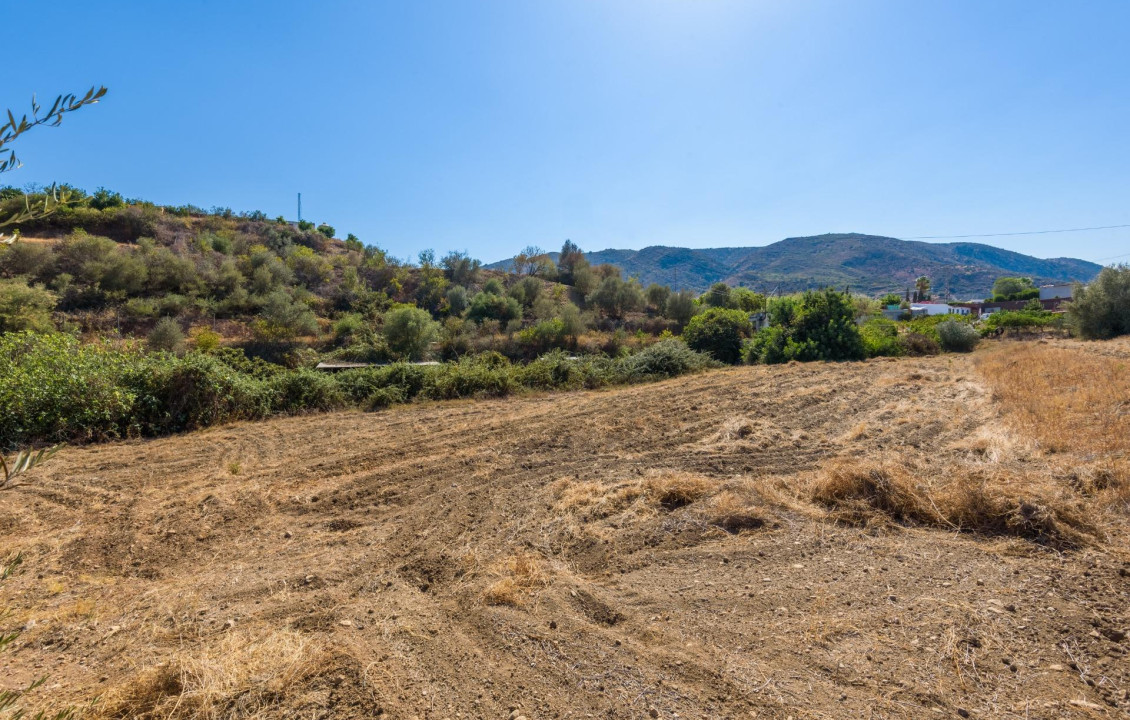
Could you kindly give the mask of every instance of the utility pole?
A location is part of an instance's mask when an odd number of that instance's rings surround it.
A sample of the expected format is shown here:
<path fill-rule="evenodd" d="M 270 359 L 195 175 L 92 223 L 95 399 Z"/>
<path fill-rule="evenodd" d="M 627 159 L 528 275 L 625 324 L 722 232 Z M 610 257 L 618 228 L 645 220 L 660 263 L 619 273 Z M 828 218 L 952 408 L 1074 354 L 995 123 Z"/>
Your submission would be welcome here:
<path fill-rule="evenodd" d="M 300 224 L 302 220 L 302 216 L 301 211 L 302 210 L 301 203 L 301 195 L 300 191 L 297 195 L 297 219 Z"/>

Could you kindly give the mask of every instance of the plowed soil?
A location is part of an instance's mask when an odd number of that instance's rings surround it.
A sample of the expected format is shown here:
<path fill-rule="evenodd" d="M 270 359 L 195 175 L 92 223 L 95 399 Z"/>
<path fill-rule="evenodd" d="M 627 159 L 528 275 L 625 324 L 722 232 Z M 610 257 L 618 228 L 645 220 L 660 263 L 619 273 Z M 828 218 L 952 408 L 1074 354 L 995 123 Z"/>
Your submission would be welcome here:
<path fill-rule="evenodd" d="M 23 563 L 0 587 L 1 630 L 23 630 L 0 660 L 0 687 L 49 675 L 27 704 L 97 702 L 89 713 L 111 717 L 728 718 L 1120 717 L 1130 711 L 1128 544 L 1118 514 L 1094 508 L 1096 528 L 1084 541 L 1059 546 L 1035 538 L 901 522 L 852 521 L 810 501 L 802 489 L 830 463 L 877 457 L 990 463 L 1058 478 L 1076 460 L 1046 453 L 1010 429 L 977 367 L 979 353 L 963 356 L 729 369 L 626 389 L 400 407 L 377 413 L 345 412 L 228 426 L 184 436 L 65 449 L 15 490 L 0 494 L 0 553 L 23 551 Z"/>

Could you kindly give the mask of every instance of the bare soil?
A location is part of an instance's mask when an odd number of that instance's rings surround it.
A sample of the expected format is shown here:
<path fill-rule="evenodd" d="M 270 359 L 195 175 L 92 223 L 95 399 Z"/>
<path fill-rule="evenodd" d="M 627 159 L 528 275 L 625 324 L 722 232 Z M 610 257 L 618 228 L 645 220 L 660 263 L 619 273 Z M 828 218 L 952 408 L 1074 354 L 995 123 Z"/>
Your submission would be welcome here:
<path fill-rule="evenodd" d="M 900 520 L 877 512 L 869 520 L 812 502 L 809 489 L 831 463 L 914 458 L 916 474 L 945 473 L 969 463 L 1069 486 L 1068 470 L 1086 460 L 1045 451 L 1010 427 L 978 368 L 980 355 L 963 356 L 731 369 L 625 389 L 400 407 L 377 413 L 345 412 L 228 426 L 184 436 L 65 449 L 20 488 L 0 495 L 0 553 L 23 551 L 23 564 L 0 588 L 0 605 L 13 611 L 0 628 L 23 632 L 0 660 L 0 686 L 13 687 L 45 673 L 49 679 L 27 704 L 97 702 L 88 713 L 106 717 L 675 718 L 1081 718 L 1125 716 L 1129 711 L 1130 560 L 1123 508 L 1098 504 L 1084 489 L 1066 498 L 1090 523 L 1067 542 Z M 1127 346 L 1062 343 L 1076 353 L 1125 351 Z"/>

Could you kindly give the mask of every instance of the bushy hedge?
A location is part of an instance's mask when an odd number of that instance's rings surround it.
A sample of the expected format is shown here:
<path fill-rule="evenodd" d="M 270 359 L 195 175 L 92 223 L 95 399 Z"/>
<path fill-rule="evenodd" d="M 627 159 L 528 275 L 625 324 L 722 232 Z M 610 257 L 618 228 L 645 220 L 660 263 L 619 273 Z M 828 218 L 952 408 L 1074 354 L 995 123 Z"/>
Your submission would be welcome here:
<path fill-rule="evenodd" d="M 664 340 L 635 354 L 615 359 L 602 356 L 573 357 L 557 349 L 527 364 L 513 364 L 499 353 L 487 353 L 457 362 L 430 366 L 405 363 L 346 371 L 331 376 L 307 369 L 290 370 L 247 358 L 229 349 L 213 355 L 193 351 L 179 357 L 170 353 L 146 353 L 136 346 L 117 347 L 103 343 L 84 345 L 70 335 L 23 332 L 0 335 L 0 449 L 33 442 L 90 441 L 188 431 L 220 423 L 264 418 L 275 414 L 330 410 L 351 405 L 373 410 L 419 398 L 440 399 L 505 396 L 526 389 L 542 390 L 588 388 L 642 382 L 671 377 L 718 365 L 678 340 Z"/>
<path fill-rule="evenodd" d="M 977 331 L 969 324 L 951 320 L 937 324 L 936 329 L 941 347 L 948 352 L 971 352 L 979 342 L 980 336 Z"/>

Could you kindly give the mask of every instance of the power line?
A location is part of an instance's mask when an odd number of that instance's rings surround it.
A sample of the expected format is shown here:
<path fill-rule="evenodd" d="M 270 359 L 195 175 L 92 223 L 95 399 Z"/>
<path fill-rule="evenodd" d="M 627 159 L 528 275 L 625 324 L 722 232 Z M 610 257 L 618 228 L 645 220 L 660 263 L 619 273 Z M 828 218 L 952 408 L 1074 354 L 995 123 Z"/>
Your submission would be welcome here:
<path fill-rule="evenodd" d="M 1078 228 L 1031 231 L 982 234 L 953 235 L 947 236 L 918 236 L 901 238 L 905 240 L 950 239 L 978 238 L 1012 236 L 1034 235 L 1089 231 L 1111 229 L 1130 228 L 1130 224 L 1122 224 L 1118 225 L 1101 226 Z"/>

